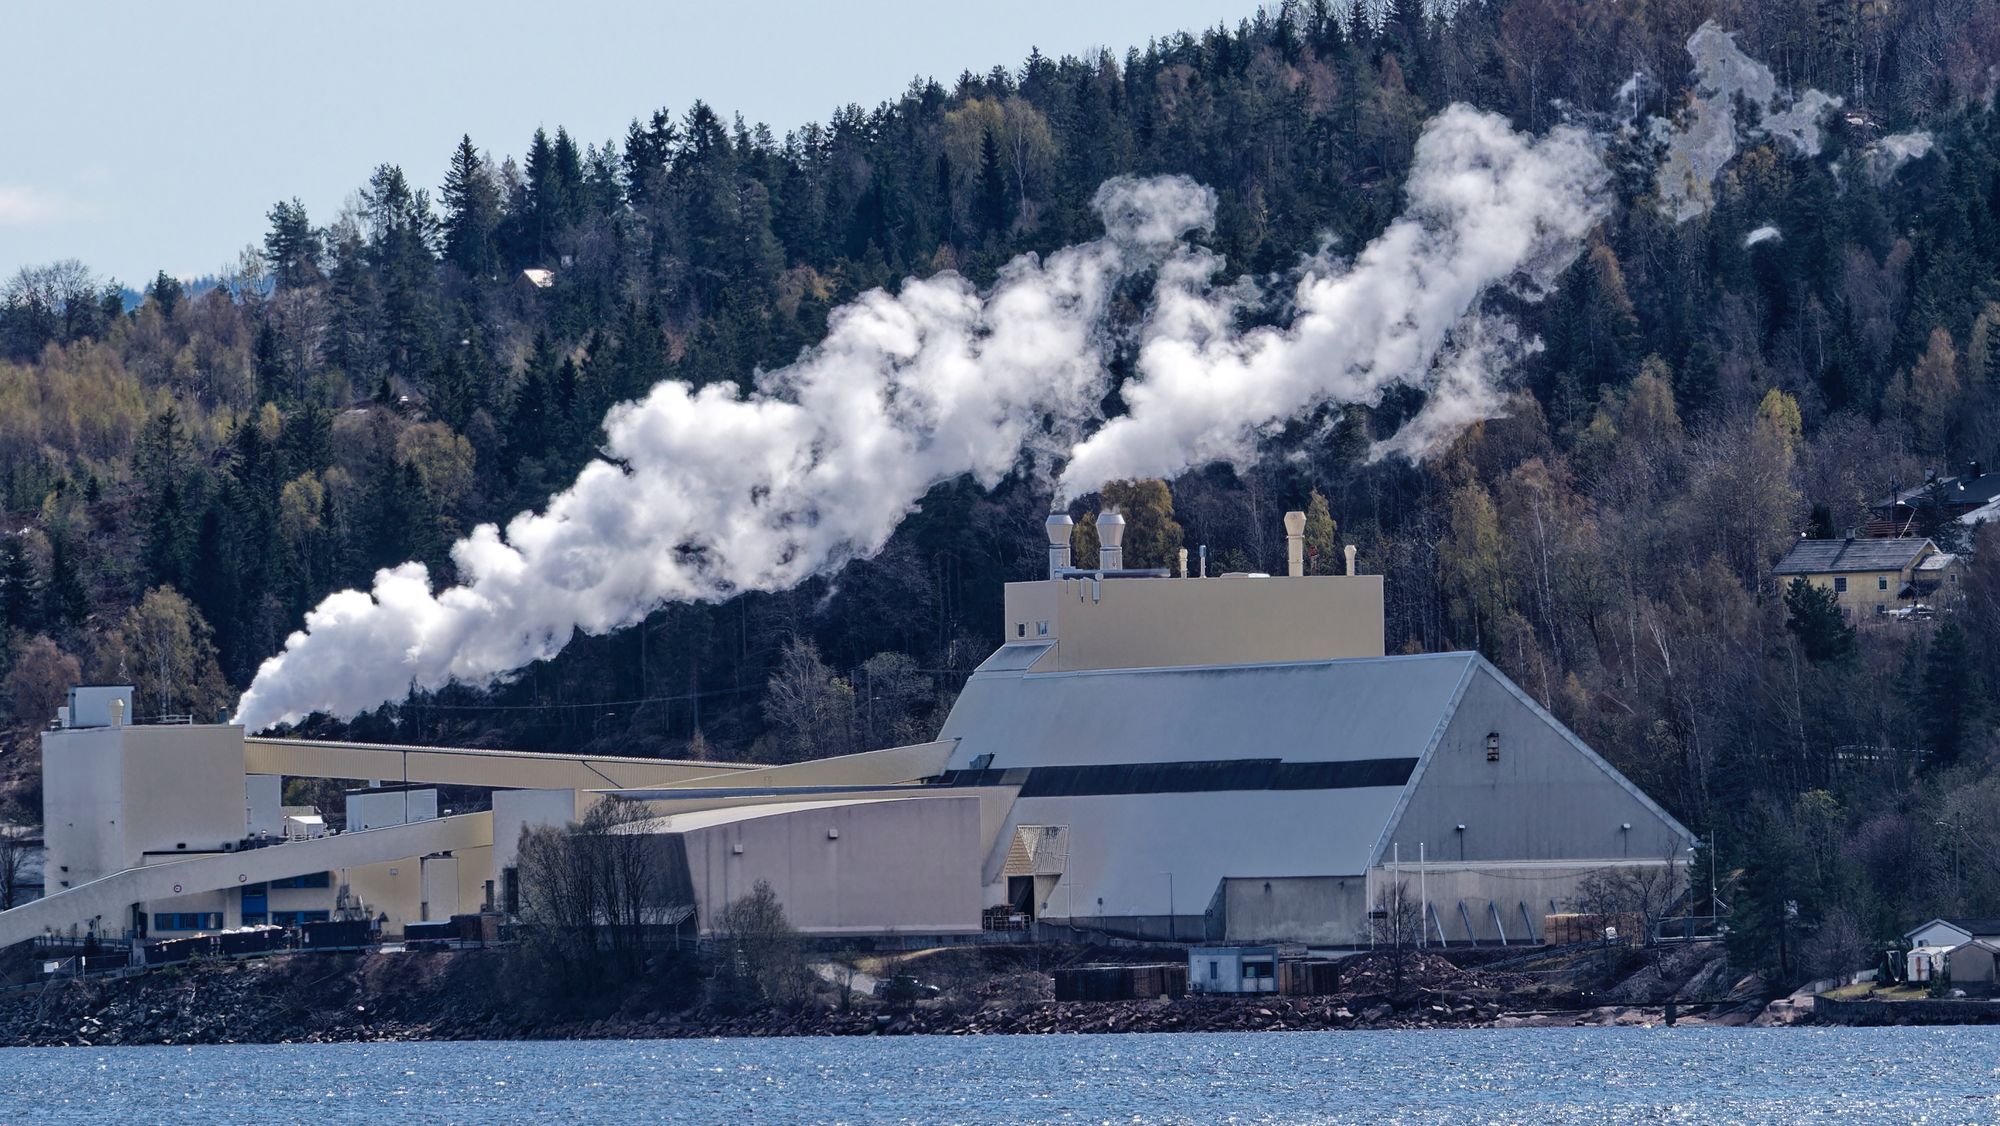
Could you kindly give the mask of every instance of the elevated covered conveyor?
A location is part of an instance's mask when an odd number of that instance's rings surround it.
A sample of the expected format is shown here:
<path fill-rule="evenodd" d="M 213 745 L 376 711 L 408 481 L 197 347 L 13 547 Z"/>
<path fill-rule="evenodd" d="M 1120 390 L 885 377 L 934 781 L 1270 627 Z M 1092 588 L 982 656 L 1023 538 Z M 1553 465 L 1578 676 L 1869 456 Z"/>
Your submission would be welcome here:
<path fill-rule="evenodd" d="M 0 913 L 0 948 L 48 933 L 95 925 L 113 931 L 122 929 L 132 904 L 420 856 L 485 847 L 492 844 L 492 818 L 489 812 L 478 812 L 234 852 L 209 854 L 120 871 Z"/>
<path fill-rule="evenodd" d="M 550 754 L 517 751 L 277 739 L 250 736 L 243 740 L 246 773 L 297 777 L 455 785 L 492 788 L 596 790 L 665 785 L 755 768 L 736 764 L 629 757 Z"/>

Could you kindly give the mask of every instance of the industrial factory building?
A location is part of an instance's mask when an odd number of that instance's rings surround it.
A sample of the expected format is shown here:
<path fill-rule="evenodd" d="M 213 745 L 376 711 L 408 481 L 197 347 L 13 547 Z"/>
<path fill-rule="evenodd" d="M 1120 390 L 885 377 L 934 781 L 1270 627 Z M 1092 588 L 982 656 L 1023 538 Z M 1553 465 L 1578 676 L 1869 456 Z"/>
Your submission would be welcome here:
<path fill-rule="evenodd" d="M 1204 576 L 1123 568 L 1119 517 L 1100 517 L 1101 558 L 1072 566 L 1067 517 L 1051 517 L 1049 577 L 1007 586 L 1003 643 L 969 679 L 936 742 L 780 767 L 269 740 L 232 726 L 132 727 L 121 722 L 130 700 L 85 690 L 44 742 L 48 898 L 0 914 L 0 945 L 67 928 L 200 932 L 254 921 L 366 916 L 385 930 L 513 902 L 515 847 L 525 826 L 571 823 L 603 799 L 646 802 L 648 816 L 618 829 L 648 836 L 684 917 L 712 932 L 724 906 L 764 880 L 809 935 L 946 938 L 994 929 L 1083 931 L 1206 942 L 1367 946 L 1374 916 L 1398 888 L 1406 889 L 1432 942 L 1536 942 L 1543 916 L 1572 906 L 1582 878 L 1607 869 L 1685 865 L 1691 835 L 1490 664 L 1475 654 L 1385 655 L 1381 577 L 1357 574 L 1351 549 L 1345 576 L 1304 576 L 1300 516 L 1288 515 L 1289 574 Z M 287 778 L 350 779 L 349 831 L 327 836 L 274 803 Z M 437 807 L 436 785 L 491 789 L 491 810 L 455 814 Z"/>

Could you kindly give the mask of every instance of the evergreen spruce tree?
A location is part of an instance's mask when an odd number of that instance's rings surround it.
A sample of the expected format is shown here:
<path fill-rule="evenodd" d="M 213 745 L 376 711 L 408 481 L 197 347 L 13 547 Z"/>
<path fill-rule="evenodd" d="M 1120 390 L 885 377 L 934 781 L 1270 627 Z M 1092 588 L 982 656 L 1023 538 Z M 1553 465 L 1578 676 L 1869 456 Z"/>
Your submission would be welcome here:
<path fill-rule="evenodd" d="M 468 135 L 464 135 L 454 152 L 446 174 L 442 194 L 445 215 L 443 226 L 445 259 L 469 277 L 479 279 L 493 275 L 500 266 L 493 234 L 500 221 L 500 192 Z"/>

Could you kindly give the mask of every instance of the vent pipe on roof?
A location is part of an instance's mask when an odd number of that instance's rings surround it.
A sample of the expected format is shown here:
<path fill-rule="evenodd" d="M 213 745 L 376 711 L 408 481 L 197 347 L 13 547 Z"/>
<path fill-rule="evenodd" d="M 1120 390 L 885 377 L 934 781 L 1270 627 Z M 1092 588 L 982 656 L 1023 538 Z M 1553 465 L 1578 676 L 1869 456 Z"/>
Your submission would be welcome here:
<path fill-rule="evenodd" d="M 1189 554 L 1186 548 L 1184 547 L 1178 550 L 1178 574 L 1180 578 L 1188 578 L 1188 560 Z"/>
<path fill-rule="evenodd" d="M 1106 571 L 1114 571 L 1123 569 L 1122 550 L 1122 539 L 1126 522 L 1122 516 L 1114 512 L 1106 511 L 1097 516 L 1096 524 L 1100 545 L 1099 569 Z"/>
<path fill-rule="evenodd" d="M 1353 544 L 1347 544 L 1345 548 L 1345 573 L 1350 576 L 1357 575 L 1357 547 Z"/>
<path fill-rule="evenodd" d="M 110 726 L 114 728 L 122 727 L 124 723 L 124 699 L 114 697 L 109 702 L 109 714 Z"/>
<path fill-rule="evenodd" d="M 1286 534 L 1287 564 L 1287 577 L 1303 577 L 1305 572 L 1304 542 L 1305 515 L 1301 510 L 1284 513 L 1283 522 Z"/>
<path fill-rule="evenodd" d="M 1071 531 L 1074 522 L 1067 514 L 1053 512 L 1046 521 L 1049 557 L 1049 577 L 1053 579 L 1070 566 L 1071 546 Z"/>

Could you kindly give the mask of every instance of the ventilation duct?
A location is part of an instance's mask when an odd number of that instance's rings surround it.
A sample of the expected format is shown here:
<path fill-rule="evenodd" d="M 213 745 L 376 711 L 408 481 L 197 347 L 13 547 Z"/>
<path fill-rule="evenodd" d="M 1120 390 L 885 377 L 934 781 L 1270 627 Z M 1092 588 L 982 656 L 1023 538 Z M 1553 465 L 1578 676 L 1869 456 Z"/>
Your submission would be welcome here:
<path fill-rule="evenodd" d="M 1099 569 L 1105 571 L 1123 570 L 1122 541 L 1126 522 L 1122 516 L 1114 512 L 1104 512 L 1097 517 L 1096 524 L 1100 546 Z"/>

